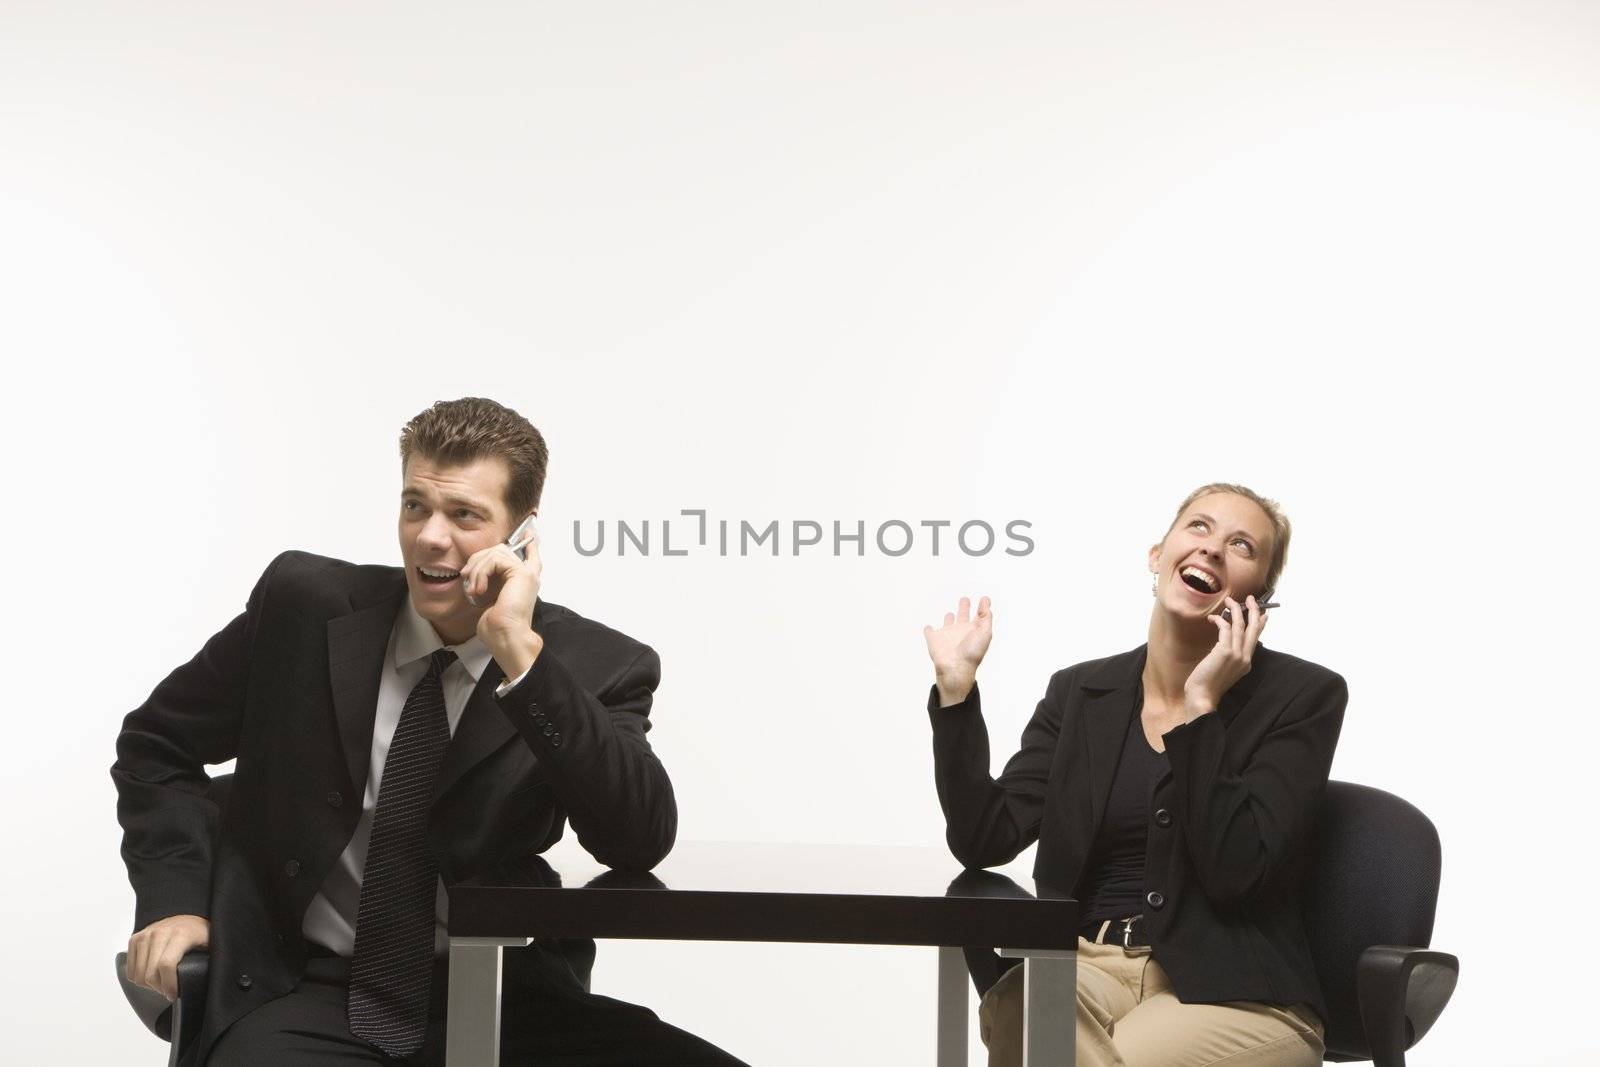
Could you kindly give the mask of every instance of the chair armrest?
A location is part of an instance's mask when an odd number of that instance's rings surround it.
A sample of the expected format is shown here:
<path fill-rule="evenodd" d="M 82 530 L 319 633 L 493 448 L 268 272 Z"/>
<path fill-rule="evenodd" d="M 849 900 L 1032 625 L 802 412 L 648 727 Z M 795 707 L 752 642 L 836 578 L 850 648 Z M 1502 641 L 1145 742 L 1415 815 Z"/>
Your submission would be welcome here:
<path fill-rule="evenodd" d="M 129 981 L 126 975 L 127 952 L 118 952 L 115 957 L 116 976 L 122 992 L 138 1018 L 152 1033 L 163 1040 L 170 1040 L 172 1005 L 162 994 Z"/>
<path fill-rule="evenodd" d="M 1358 963 L 1358 995 L 1362 1020 L 1375 1067 L 1404 1067 L 1406 1050 L 1420 1040 L 1441 1014 L 1456 986 L 1460 963 L 1454 955 L 1414 947 L 1381 945 L 1366 948 Z"/>
<path fill-rule="evenodd" d="M 171 1028 L 173 1036 L 173 1063 L 178 1062 L 178 1057 L 192 1046 L 200 1031 L 206 1007 L 210 957 L 207 950 L 192 950 L 179 961 L 177 968 L 178 998 L 174 1004 Z"/>
<path fill-rule="evenodd" d="M 177 1047 L 182 1048 L 187 1046 L 199 1029 L 204 1010 L 209 969 L 209 954 L 201 949 L 185 954 L 177 968 L 178 1000 L 170 1003 L 162 994 L 129 981 L 126 976 L 126 952 L 118 952 L 115 957 L 116 977 L 125 997 L 139 1019 L 152 1033 L 163 1040 L 172 1041 L 175 1028 L 178 1035 Z"/>

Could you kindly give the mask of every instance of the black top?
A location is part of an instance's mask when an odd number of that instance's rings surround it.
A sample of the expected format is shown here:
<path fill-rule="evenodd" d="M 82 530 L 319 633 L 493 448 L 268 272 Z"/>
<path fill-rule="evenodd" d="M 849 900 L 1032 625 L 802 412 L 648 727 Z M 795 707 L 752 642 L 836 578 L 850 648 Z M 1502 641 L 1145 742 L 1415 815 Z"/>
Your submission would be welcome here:
<path fill-rule="evenodd" d="M 1144 906 L 1145 856 L 1150 827 L 1151 795 L 1159 779 L 1169 770 L 1166 754 L 1157 752 L 1150 746 L 1141 722 L 1136 718 L 1129 726 L 1107 803 L 1104 817 L 1089 856 L 1088 868 L 1079 893 L 1084 908 L 1082 922 L 1084 929 L 1097 928 L 1104 920 L 1119 920 L 1140 914 Z"/>
<path fill-rule="evenodd" d="M 1183 1002 L 1251 1001 L 1282 1005 L 1306 1003 L 1327 1018 L 1301 915 L 1316 809 L 1324 791 L 1346 704 L 1347 689 L 1340 675 L 1307 661 L 1258 645 L 1250 672 L 1224 695 L 1218 708 L 1162 735 L 1171 772 L 1161 775 L 1153 794 L 1141 915 L 1154 952 Z M 947 825 L 947 844 L 968 868 L 1005 864 L 1037 839 L 1036 881 L 1040 887 L 1080 887 L 1130 726 L 1137 720 L 1145 646 L 1127 652 L 1056 672 L 1023 733 L 1021 746 L 998 779 L 991 776 L 989 740 L 976 687 L 962 704 L 940 709 L 936 688 L 929 689 L 936 785 Z"/>

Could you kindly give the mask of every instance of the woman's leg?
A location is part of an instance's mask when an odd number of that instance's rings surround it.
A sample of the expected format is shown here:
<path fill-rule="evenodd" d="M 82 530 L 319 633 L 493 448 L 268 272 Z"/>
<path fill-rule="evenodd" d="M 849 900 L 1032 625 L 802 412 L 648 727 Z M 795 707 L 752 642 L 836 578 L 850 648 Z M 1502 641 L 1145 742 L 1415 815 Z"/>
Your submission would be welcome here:
<path fill-rule="evenodd" d="M 1140 1003 L 1118 1021 L 1111 1041 L 1128 1067 L 1321 1067 L 1323 1053 L 1322 1024 L 1308 1008 L 1287 1009 L 1258 1003 L 1186 1004 L 1178 1000 L 1160 966 L 1152 961 L 1145 974 L 1145 988 Z"/>
<path fill-rule="evenodd" d="M 1079 940 L 1076 1010 L 1076 1045 L 1078 1067 L 1123 1067 L 1124 1062 L 1112 1043 L 1111 1033 L 1121 1017 L 1136 1007 L 1141 973 L 1149 956 L 1129 956 L 1119 947 Z M 1023 1014 L 1023 966 L 1017 966 L 1008 971 L 985 996 L 979 1008 L 980 1035 L 989 1051 L 989 1067 L 1019 1067 L 1022 1062 Z"/>

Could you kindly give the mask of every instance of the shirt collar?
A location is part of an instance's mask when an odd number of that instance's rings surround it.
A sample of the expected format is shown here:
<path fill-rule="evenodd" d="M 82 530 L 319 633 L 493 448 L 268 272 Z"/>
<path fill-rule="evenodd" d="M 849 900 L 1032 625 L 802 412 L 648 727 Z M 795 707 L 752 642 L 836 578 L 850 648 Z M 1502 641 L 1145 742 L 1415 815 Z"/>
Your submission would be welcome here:
<path fill-rule="evenodd" d="M 458 660 L 476 684 L 489 664 L 491 653 L 476 635 L 460 645 L 445 646 L 431 624 L 421 617 L 408 594 L 397 620 L 398 629 L 395 646 L 395 666 L 401 667 L 418 660 L 424 659 L 440 648 L 448 647 L 457 654 Z"/>

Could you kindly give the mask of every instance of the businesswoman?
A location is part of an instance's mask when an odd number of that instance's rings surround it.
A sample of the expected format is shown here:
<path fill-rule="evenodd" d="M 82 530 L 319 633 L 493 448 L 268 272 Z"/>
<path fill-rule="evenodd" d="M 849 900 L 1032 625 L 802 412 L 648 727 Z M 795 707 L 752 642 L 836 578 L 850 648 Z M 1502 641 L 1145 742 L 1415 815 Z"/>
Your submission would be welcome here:
<path fill-rule="evenodd" d="M 1035 877 L 1044 884 L 1070 889 L 1082 903 L 1076 1009 L 1078 1064 L 1138 1067 L 1311 1067 L 1322 1062 L 1324 1007 L 1300 916 L 1314 814 L 1326 782 L 1346 703 L 1344 679 L 1323 667 L 1259 646 L 1268 600 L 1286 559 L 1291 525 L 1274 503 L 1241 486 L 1218 483 L 1192 493 L 1148 558 L 1155 599 L 1145 646 L 1056 672 L 1002 775 L 994 780 L 975 673 L 990 643 L 993 617 L 986 597 L 973 614 L 968 599 L 925 634 L 937 681 L 930 696 L 937 787 L 952 852 L 968 868 L 1001 865 L 1038 839 Z M 1014 967 L 984 996 L 979 1021 L 992 1065 L 1020 1064 L 1022 967 Z"/>

